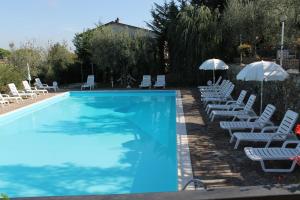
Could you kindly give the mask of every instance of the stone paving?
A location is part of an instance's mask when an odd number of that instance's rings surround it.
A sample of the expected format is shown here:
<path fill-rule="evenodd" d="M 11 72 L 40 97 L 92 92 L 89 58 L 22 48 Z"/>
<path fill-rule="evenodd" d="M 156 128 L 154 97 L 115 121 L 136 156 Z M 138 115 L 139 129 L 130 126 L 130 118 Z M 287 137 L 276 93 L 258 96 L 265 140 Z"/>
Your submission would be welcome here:
<path fill-rule="evenodd" d="M 194 177 L 202 180 L 210 187 L 223 187 L 246 186 L 264 185 L 285 184 L 300 183 L 300 167 L 296 167 L 295 171 L 287 174 L 281 173 L 264 173 L 261 168 L 259 162 L 253 162 L 246 157 L 242 149 L 248 144 L 242 142 L 238 150 L 233 150 L 233 144 L 229 144 L 230 137 L 228 133 L 219 128 L 219 122 L 208 122 L 203 106 L 199 100 L 199 95 L 197 90 L 186 89 L 181 91 L 187 129 Z M 257 144 L 257 146 L 263 147 L 264 144 Z M 275 163 L 269 163 L 273 166 Z M 285 165 L 290 163 L 281 163 Z M 253 145 L 253 143 L 247 143 Z"/>
<path fill-rule="evenodd" d="M 39 97 L 35 98 L 37 99 L 30 99 L 32 98 L 24 99 L 22 102 L 18 103 L 13 102 L 11 103 L 7 106 L 7 105 L 3 107 L 0 107 L 0 114 L 3 114 L 17 109 L 31 104 L 48 98 L 56 95 L 60 93 L 49 93 L 45 95 L 42 94 L 37 96 Z"/>

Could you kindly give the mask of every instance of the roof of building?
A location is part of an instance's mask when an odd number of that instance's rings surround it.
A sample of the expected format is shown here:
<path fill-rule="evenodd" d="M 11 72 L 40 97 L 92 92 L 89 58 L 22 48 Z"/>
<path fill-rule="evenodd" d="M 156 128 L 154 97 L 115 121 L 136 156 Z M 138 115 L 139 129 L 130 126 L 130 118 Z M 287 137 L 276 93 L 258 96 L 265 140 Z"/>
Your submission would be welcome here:
<path fill-rule="evenodd" d="M 112 21 L 105 24 L 103 26 L 115 25 L 127 27 L 128 28 L 140 30 L 149 32 L 154 33 L 152 30 L 148 29 L 135 26 L 122 23 L 121 24 L 119 18 L 118 18 L 114 21 Z"/>

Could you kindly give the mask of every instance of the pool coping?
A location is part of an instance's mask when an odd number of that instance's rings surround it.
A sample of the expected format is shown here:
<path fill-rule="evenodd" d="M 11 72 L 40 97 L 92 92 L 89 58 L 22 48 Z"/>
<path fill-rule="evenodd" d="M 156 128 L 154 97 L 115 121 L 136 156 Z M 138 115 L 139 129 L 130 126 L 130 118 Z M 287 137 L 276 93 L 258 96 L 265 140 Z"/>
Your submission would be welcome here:
<path fill-rule="evenodd" d="M 177 157 L 178 179 L 178 191 L 181 191 L 188 182 L 193 179 L 193 173 L 190 155 L 188 140 L 187 130 L 185 122 L 185 118 L 183 109 L 182 98 L 180 90 L 176 90 L 176 128 L 177 150 Z M 192 190 L 195 188 L 191 185 L 186 188 L 186 190 Z"/>
<path fill-rule="evenodd" d="M 0 118 L 3 117 L 5 117 L 9 115 L 13 114 L 17 112 L 21 112 L 20 111 L 28 109 L 30 107 L 38 105 L 54 99 L 65 95 L 69 93 L 69 91 L 67 92 L 59 93 L 55 95 L 48 98 L 44 99 L 40 101 L 35 102 L 27 105 L 5 113 L 1 114 L 0 113 Z"/>

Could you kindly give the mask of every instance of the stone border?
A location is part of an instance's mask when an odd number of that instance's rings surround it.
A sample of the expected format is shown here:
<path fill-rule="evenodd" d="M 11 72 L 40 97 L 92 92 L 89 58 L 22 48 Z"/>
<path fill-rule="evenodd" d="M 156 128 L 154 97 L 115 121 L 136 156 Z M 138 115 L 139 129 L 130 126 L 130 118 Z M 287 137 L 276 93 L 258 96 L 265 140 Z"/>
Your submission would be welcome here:
<path fill-rule="evenodd" d="M 176 92 L 176 127 L 177 149 L 177 155 L 178 177 L 178 191 L 181 191 L 186 184 L 192 179 L 193 179 L 193 174 L 190 156 L 190 152 L 189 149 L 187 131 L 185 121 L 184 113 L 183 109 L 181 93 L 179 89 Z M 194 189 L 195 188 L 191 185 L 185 189 L 190 190 Z"/>
<path fill-rule="evenodd" d="M 10 115 L 27 109 L 33 106 L 35 106 L 46 102 L 54 99 L 65 95 L 69 93 L 70 92 L 62 92 L 64 93 L 59 93 L 55 95 L 45 99 L 38 101 L 35 102 L 22 107 L 16 109 L 2 114 L 0 114 L 0 118 L 3 117 L 9 116 Z"/>

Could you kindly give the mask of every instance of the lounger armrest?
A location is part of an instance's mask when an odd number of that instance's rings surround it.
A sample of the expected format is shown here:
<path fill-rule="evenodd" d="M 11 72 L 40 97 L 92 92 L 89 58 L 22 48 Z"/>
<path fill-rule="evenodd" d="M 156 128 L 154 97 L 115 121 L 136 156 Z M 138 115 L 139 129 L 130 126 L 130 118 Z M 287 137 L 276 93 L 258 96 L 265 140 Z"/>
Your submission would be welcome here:
<path fill-rule="evenodd" d="M 2 94 L 3 97 L 11 97 L 7 94 Z"/>
<path fill-rule="evenodd" d="M 256 120 L 260 117 L 258 116 L 252 116 L 254 117 L 249 117 L 247 121 L 248 122 L 253 121 L 251 120 Z"/>
<path fill-rule="evenodd" d="M 264 127 L 261 131 L 261 133 L 265 133 L 267 131 L 272 130 L 274 132 L 280 127 L 277 126 L 268 126 Z"/>
<path fill-rule="evenodd" d="M 41 84 L 45 87 L 48 87 L 48 85 L 46 84 Z"/>
<path fill-rule="evenodd" d="M 241 106 L 237 106 L 233 108 L 232 111 L 244 110 L 243 109 L 245 108 Z"/>
<path fill-rule="evenodd" d="M 227 100 L 226 105 L 233 104 L 234 104 L 238 101 L 231 100 L 229 101 L 228 102 Z"/>
<path fill-rule="evenodd" d="M 296 148 L 299 148 L 300 146 L 300 141 L 298 140 L 288 140 L 284 142 L 282 146 L 282 148 L 287 148 L 287 145 L 292 144 L 297 144 Z"/>
<path fill-rule="evenodd" d="M 273 126 L 274 126 L 274 123 L 272 121 L 268 121 L 266 124 L 266 125 Z"/>
<path fill-rule="evenodd" d="M 35 87 L 31 87 L 32 90 L 37 90 L 37 88 Z"/>
<path fill-rule="evenodd" d="M 270 138 L 265 147 L 266 148 L 268 148 L 272 142 L 276 137 L 281 136 L 287 137 L 289 135 L 282 133 L 274 133 Z"/>
<path fill-rule="evenodd" d="M 22 90 L 18 90 L 19 93 L 24 93 L 26 92 Z"/>

